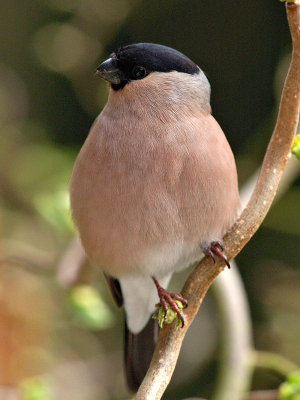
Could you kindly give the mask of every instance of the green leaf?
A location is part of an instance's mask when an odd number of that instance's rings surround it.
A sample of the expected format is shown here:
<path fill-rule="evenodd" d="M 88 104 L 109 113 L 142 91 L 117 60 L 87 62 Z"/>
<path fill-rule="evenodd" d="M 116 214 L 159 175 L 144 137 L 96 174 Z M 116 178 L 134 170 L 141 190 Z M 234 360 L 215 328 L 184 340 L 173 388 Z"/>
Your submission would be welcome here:
<path fill-rule="evenodd" d="M 296 135 L 294 138 L 291 151 L 293 155 L 294 154 L 300 161 L 300 135 Z"/>
<path fill-rule="evenodd" d="M 92 287 L 88 285 L 80 285 L 73 288 L 70 293 L 68 302 L 74 319 L 82 325 L 90 329 L 97 330 L 103 330 L 108 328 L 112 326 L 114 322 L 114 317 L 112 313 L 100 296 L 97 290 Z"/>
<path fill-rule="evenodd" d="M 279 390 L 279 400 L 300 400 L 300 371 L 296 371 L 291 374 L 290 374 L 285 382 L 280 385 Z"/>

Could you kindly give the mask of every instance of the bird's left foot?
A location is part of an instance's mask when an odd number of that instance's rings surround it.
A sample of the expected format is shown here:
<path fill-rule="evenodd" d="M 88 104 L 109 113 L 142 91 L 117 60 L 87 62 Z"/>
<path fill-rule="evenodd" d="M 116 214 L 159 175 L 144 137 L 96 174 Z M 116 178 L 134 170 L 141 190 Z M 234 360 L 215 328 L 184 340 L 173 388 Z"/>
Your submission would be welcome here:
<path fill-rule="evenodd" d="M 215 256 L 217 256 L 223 260 L 224 260 L 228 268 L 230 268 L 230 264 L 224 252 L 224 249 L 222 243 L 219 241 L 213 241 L 207 248 L 203 250 L 203 251 L 206 256 L 210 256 L 213 260 L 215 263 Z"/>
<path fill-rule="evenodd" d="M 166 320 L 167 313 L 169 309 L 173 310 L 177 315 L 181 322 L 181 325 L 183 328 L 184 324 L 184 319 L 180 309 L 181 307 L 179 309 L 178 302 L 179 302 L 184 306 L 182 307 L 186 307 L 188 304 L 187 300 L 182 297 L 181 295 L 174 293 L 170 293 L 159 285 L 159 284 L 155 277 L 152 277 L 153 280 L 156 286 L 161 305 L 164 311 L 164 320 Z"/>

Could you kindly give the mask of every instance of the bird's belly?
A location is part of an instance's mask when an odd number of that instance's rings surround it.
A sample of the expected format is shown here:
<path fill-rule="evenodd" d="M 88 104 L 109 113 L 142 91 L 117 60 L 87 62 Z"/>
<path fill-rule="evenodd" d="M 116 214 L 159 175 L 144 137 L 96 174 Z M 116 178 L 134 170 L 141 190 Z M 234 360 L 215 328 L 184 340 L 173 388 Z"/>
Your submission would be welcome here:
<path fill-rule="evenodd" d="M 111 276 L 118 278 L 131 274 L 150 276 L 155 276 L 164 275 L 180 270 L 201 259 L 203 254 L 199 241 L 195 241 L 188 242 L 183 238 L 177 237 L 173 242 L 167 234 L 159 241 L 141 241 L 140 237 L 127 235 L 121 237 L 112 233 L 111 237 L 116 236 L 112 239 L 107 231 L 105 239 L 100 239 L 102 232 L 98 236 L 98 241 L 95 246 L 91 246 L 92 241 L 86 236 L 81 236 L 85 248 L 90 259 L 98 266 Z"/>
<path fill-rule="evenodd" d="M 119 198 L 119 201 L 113 200 L 105 205 L 103 199 L 101 208 L 86 204 L 82 207 L 80 215 L 73 211 L 73 215 L 80 232 L 82 242 L 90 259 L 101 268 L 111 275 L 117 277 L 131 273 L 151 275 L 162 271 L 169 272 L 186 266 L 191 262 L 200 257 L 200 248 L 198 239 L 192 242 L 186 241 L 184 229 L 179 216 L 171 201 L 168 208 L 166 200 L 158 206 L 156 202 L 135 201 L 125 202 Z"/>
<path fill-rule="evenodd" d="M 108 186 L 103 183 L 101 191 L 95 183 L 90 185 L 88 199 L 82 199 L 81 204 L 76 204 L 78 199 L 72 201 L 73 216 L 80 233 L 82 242 L 90 259 L 98 266 L 109 274 L 115 277 L 133 273 L 147 275 L 165 274 L 185 267 L 201 258 L 202 252 L 200 246 L 203 242 L 221 238 L 214 232 L 214 224 L 211 224 L 215 211 L 197 199 L 198 191 L 190 191 L 190 196 L 184 201 L 176 188 L 161 186 L 158 181 L 155 188 L 146 180 L 140 185 L 124 180 L 121 184 Z"/>

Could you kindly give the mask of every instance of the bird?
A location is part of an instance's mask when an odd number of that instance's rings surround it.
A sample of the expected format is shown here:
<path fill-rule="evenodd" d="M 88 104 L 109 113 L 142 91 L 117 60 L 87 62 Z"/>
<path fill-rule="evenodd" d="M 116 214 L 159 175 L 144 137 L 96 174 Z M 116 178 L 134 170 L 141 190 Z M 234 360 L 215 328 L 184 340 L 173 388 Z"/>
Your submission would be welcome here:
<path fill-rule="evenodd" d="M 220 257 L 229 265 L 222 244 L 222 238 L 237 218 L 240 208 L 237 171 L 233 153 L 221 128 L 212 115 L 210 103 L 210 85 L 203 71 L 189 58 L 182 53 L 170 47 L 152 43 L 135 43 L 117 48 L 96 70 L 96 75 L 108 82 L 109 88 L 107 103 L 95 121 L 76 159 L 70 181 L 70 196 L 72 216 L 88 258 L 104 273 L 116 303 L 125 308 L 125 365 L 127 384 L 131 391 L 137 391 L 150 364 L 158 331 L 158 323 L 151 317 L 159 300 L 166 311 L 169 307 L 174 309 L 184 325 L 183 311 L 178 310 L 176 300 L 180 299 L 186 307 L 187 301 L 180 295 L 168 292 L 167 287 L 173 273 L 188 267 L 206 255 L 213 258 Z"/>

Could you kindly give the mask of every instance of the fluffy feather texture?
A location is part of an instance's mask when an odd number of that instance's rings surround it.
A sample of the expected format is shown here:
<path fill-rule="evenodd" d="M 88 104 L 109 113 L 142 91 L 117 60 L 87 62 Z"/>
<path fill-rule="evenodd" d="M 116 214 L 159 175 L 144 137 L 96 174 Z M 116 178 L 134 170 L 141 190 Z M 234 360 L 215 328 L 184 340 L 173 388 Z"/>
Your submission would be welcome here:
<path fill-rule="evenodd" d="M 172 273 L 201 258 L 201 250 L 212 241 L 221 239 L 237 217 L 239 200 L 235 162 L 229 145 L 220 127 L 210 113 L 210 85 L 200 69 L 198 74 L 192 75 L 175 71 L 166 73 L 154 72 L 141 80 L 132 81 L 120 91 L 110 90 L 107 104 L 95 122 L 88 137 L 77 158 L 71 180 L 71 202 L 74 221 L 78 227 L 82 242 L 90 259 L 108 274 L 120 280 L 125 304 L 129 329 L 133 332 L 140 332 L 147 322 L 157 300 L 156 290 L 150 275 L 155 275 L 162 283 L 167 283 Z"/>

